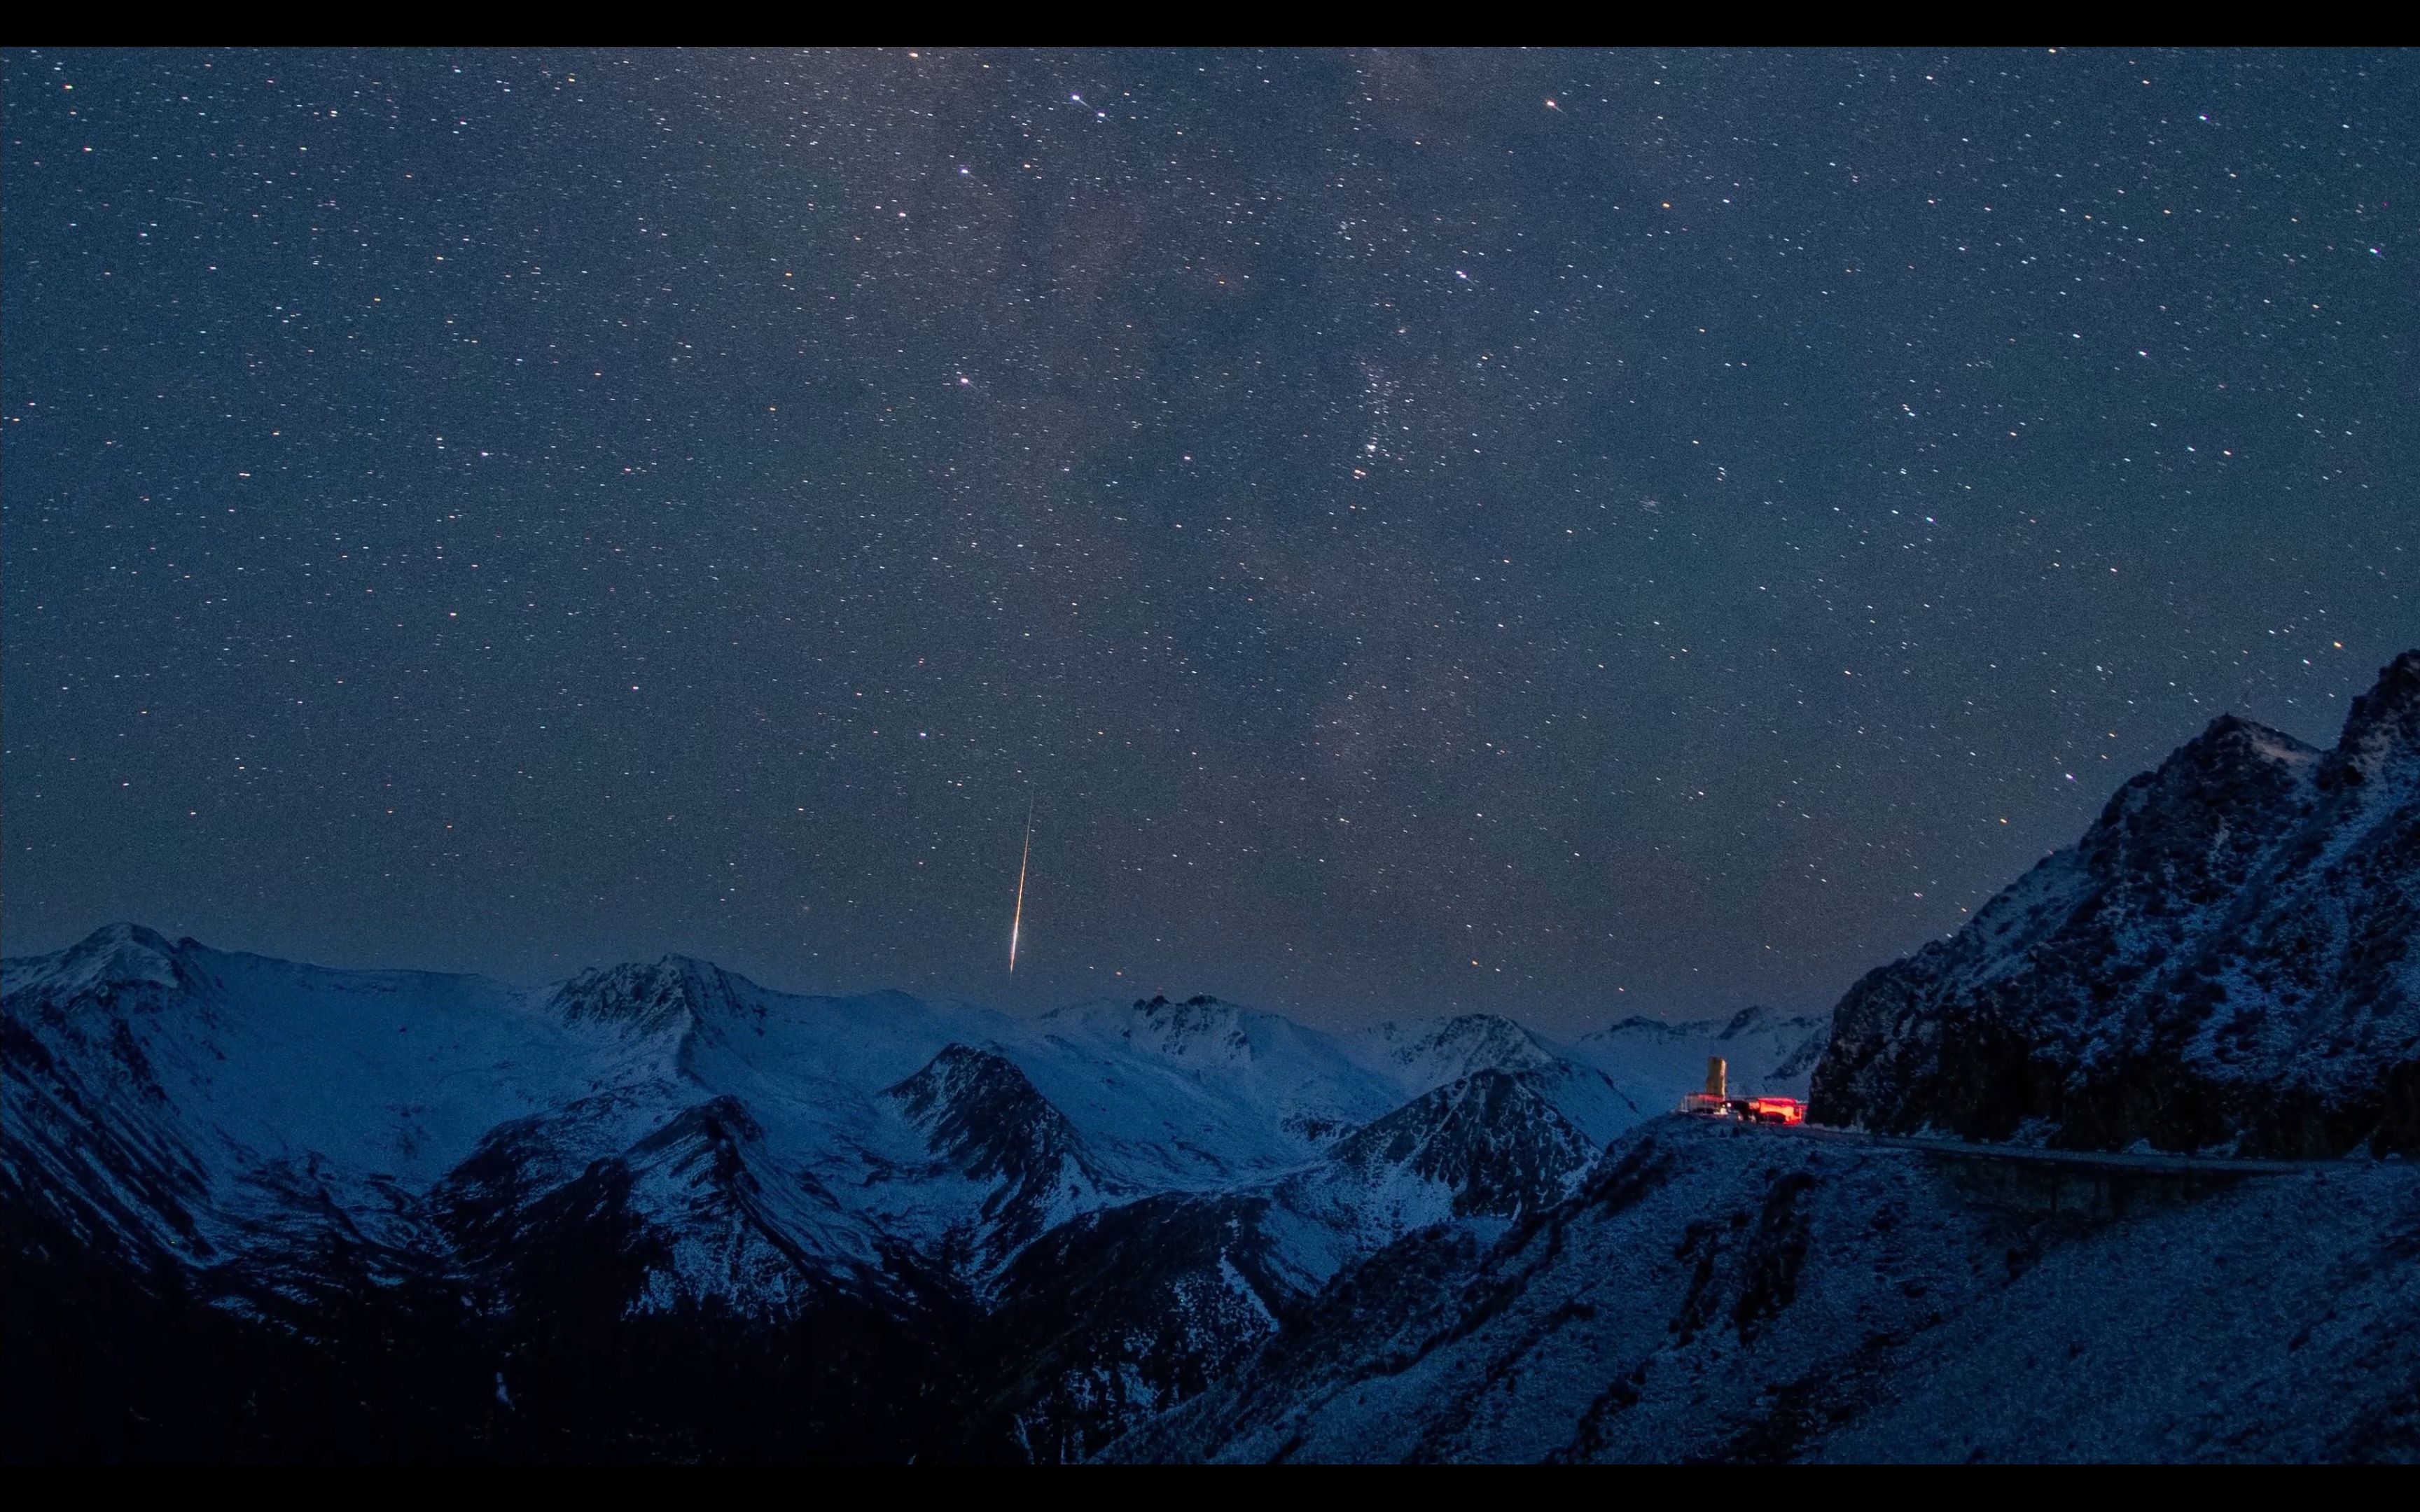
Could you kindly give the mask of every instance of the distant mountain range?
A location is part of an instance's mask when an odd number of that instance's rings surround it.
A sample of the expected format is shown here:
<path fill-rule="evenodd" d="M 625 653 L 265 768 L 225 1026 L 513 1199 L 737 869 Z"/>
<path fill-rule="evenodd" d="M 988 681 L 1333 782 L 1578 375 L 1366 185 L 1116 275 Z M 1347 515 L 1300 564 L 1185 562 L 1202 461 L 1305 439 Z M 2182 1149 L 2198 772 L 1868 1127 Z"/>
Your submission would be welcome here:
<path fill-rule="evenodd" d="M 435 1288 L 449 1350 L 493 1357 L 450 1452 L 717 1454 L 716 1392 L 641 1424 L 592 1403 L 563 1444 L 525 1441 L 520 1403 L 593 1384 L 544 1381 L 551 1351 L 527 1330 L 576 1304 L 597 1349 L 692 1315 L 768 1337 L 809 1317 L 905 1340 L 870 1365 L 901 1417 L 888 1442 L 800 1430 L 776 1441 L 800 1454 L 914 1450 L 1076 1458 L 1238 1360 L 1336 1273 L 1413 1228 L 1444 1220 L 1497 1227 L 1568 1197 L 1608 1139 L 1673 1103 L 1719 1053 L 1754 1085 L 1802 1092 L 1824 1023 L 1762 1010 L 1687 1026 L 1631 1018 L 1564 1047 L 1482 1014 L 1333 1034 L 1208 997 L 1085 1004 L 1030 1018 L 890 994 L 835 999 L 779 994 L 692 959 L 615 966 L 533 994 L 473 977 L 330 970 L 227 952 L 116 924 L 57 954 L 6 963 L 5 1131 L 0 1174 L 17 1278 L 52 1265 L 275 1336 L 281 1349 L 342 1353 L 364 1297 L 397 1297 L 406 1279 Z M 299 1445 L 247 1439 L 234 1425 L 225 1452 L 284 1453 Z"/>
<path fill-rule="evenodd" d="M 1483 1014 L 1333 1033 L 1207 997 L 1083 1004 L 1031 1018 L 903 996 L 799 997 L 682 957 L 595 972 L 535 994 L 472 977 L 320 970 L 111 925 L 69 949 L 0 965 L 0 1229 L 8 1265 L 3 1446 L 8 1458 L 2420 1458 L 2420 652 L 2389 666 L 2329 752 L 2229 717 L 2121 790 L 2080 844 L 2045 859 L 1950 937 L 1867 976 L 1823 1019 L 1761 1010 L 1683 1026 L 1633 1017 L 1562 1044 Z M 1735 1088 L 1812 1095 L 1816 1119 L 1854 1131 L 1992 1143 L 1950 1149 L 1741 1128 L 1667 1116 L 1713 1054 L 1730 1059 Z M 2310 1169 L 2027 1160 L 2033 1149 L 2320 1158 Z"/>

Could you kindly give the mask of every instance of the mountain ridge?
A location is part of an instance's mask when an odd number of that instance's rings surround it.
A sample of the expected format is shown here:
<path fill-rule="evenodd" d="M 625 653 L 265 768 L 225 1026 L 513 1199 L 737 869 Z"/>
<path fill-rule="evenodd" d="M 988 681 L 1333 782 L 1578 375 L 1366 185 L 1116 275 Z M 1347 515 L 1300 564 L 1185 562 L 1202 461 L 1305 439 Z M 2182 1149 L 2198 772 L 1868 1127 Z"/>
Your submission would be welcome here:
<path fill-rule="evenodd" d="M 1766 1458 L 2049 1453 L 2095 1399 L 2053 1370 L 2003 1406 L 2029 1441 L 1954 1404 L 2042 1327 L 2088 1350 L 2095 1281 L 2133 1354 L 2102 1447 L 2135 1456 L 2304 1443 L 2415 1456 L 2392 1359 L 2359 1377 L 2275 1343 L 2261 1307 L 2343 1350 L 2420 1328 L 2408 1257 L 2420 1203 L 2406 1157 L 2420 1140 L 2420 652 L 2387 667 L 2326 751 L 2228 716 L 2118 790 L 2079 841 L 2042 859 L 1951 935 L 1865 976 L 1828 1016 L 1758 1008 L 1679 1024 L 1629 1015 L 1564 1042 L 1485 1013 L 1328 1031 L 1206 995 L 1076 1004 L 1030 1017 L 905 995 L 798 995 L 682 955 L 597 968 L 528 991 L 473 976 L 319 969 L 114 923 L 54 953 L 0 961 L 0 1236 L 9 1258 L 7 1433 L 194 1458 L 306 1456 L 397 1441 L 455 1458 Z M 2314 1188 L 2142 1189 L 2051 1209 L 1927 1154 L 1667 1116 L 1713 1056 L 1741 1091 L 1810 1095 L 1826 1122 L 2054 1148 L 2366 1157 L 2308 1171 Z M 2238 1365 L 2244 1384 L 2211 1396 L 2273 1419 L 2267 1438 L 2190 1409 L 2196 1362 L 2159 1345 L 2167 1325 Z M 2274 1273 L 2307 1234 L 2341 1257 L 2329 1284 L 2267 1272 L 2229 1290 L 2169 1257 L 2179 1247 Z M 1890 1405 L 1931 1400 L 1940 1434 Z M 237 1370 L 240 1395 L 194 1387 Z"/>
<path fill-rule="evenodd" d="M 1833 1041 L 1811 1077 L 1814 1118 L 1896 1132 L 1933 1128 L 1963 1136 L 2115 1149 L 2143 1139 L 2160 1149 L 2330 1157 L 2366 1144 L 2381 1153 L 2420 1151 L 2420 961 L 2411 944 L 2420 926 L 2420 653 L 2404 653 L 2354 704 L 2338 745 L 2325 752 L 2235 716 L 2222 716 L 2159 765 L 2122 785 L 2078 843 L 2045 857 L 1952 936 L 1866 975 L 1837 1007 Z"/>
<path fill-rule="evenodd" d="M 1336 1272 L 1419 1223 L 1491 1225 L 1556 1198 L 1604 1141 L 1679 1091 L 1624 1099 L 1602 1069 L 1507 1021 L 1471 1014 L 1340 1035 L 1209 997 L 1084 1005 L 1028 1018 L 894 995 L 836 999 L 779 993 L 693 957 L 622 963 L 527 991 L 467 975 L 335 970 L 230 952 L 120 923 L 48 956 L 8 960 L 1 1193 L 46 1254 L 88 1253 L 116 1279 L 124 1311 L 195 1306 L 302 1338 L 333 1336 L 407 1292 L 497 1350 L 499 1392 L 592 1390 L 541 1363 L 570 1345 L 536 1340 L 576 1298 L 591 1333 L 665 1363 L 690 1359 L 681 1318 L 741 1350 L 806 1324 L 892 1340 L 901 1361 L 989 1401 L 982 1443 L 925 1423 L 962 1453 L 1087 1454 L 1253 1349 Z M 1001 1320 L 1054 1319 L 1068 1341 L 1052 1353 Z M 1105 1253 L 1140 1263 L 1157 1281 L 1115 1281 L 1097 1268 Z M 1185 1298 L 1194 1323 L 1166 1335 L 1148 1310 Z M 1054 1254 L 1094 1290 L 1045 1273 Z"/>

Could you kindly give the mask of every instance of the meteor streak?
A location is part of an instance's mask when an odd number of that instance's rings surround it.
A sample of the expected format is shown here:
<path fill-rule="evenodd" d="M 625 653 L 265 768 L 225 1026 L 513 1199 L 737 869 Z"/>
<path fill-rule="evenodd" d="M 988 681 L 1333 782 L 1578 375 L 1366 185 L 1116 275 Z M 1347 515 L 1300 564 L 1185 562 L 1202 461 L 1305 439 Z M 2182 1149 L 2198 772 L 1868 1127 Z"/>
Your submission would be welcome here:
<path fill-rule="evenodd" d="M 1012 974 L 1015 970 L 1021 923 L 1022 902 L 1025 891 L 1028 867 L 1030 861 L 1033 805 L 1030 796 L 1028 820 L 1026 825 L 1009 950 L 1009 970 Z"/>

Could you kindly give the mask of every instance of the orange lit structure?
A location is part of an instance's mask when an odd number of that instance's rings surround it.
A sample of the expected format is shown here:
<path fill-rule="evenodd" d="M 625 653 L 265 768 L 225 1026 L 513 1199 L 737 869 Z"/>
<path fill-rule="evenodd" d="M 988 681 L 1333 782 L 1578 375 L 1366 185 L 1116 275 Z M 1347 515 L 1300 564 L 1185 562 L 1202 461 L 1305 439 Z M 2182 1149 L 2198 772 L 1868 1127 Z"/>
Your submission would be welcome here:
<path fill-rule="evenodd" d="M 1699 1117 L 1738 1119 L 1749 1122 L 1788 1125 L 1804 1122 L 1807 1105 L 1798 1099 L 1783 1097 L 1733 1097 L 1728 1093 L 1727 1062 L 1718 1057 L 1709 1059 L 1705 1090 L 1683 1095 L 1680 1112 Z"/>
<path fill-rule="evenodd" d="M 1693 1092 L 1683 1097 L 1680 1111 L 1693 1116 L 1720 1119 L 1735 1119 L 1748 1122 L 1787 1125 L 1804 1122 L 1807 1105 L 1800 1100 L 1784 1097 L 1730 1097 Z"/>

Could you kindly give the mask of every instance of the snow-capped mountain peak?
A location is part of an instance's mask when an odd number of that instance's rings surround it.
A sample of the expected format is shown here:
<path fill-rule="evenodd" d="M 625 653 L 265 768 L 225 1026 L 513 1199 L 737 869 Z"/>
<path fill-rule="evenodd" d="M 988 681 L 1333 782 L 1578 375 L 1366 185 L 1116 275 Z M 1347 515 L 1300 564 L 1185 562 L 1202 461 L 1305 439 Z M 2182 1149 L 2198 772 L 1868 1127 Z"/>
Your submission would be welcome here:
<path fill-rule="evenodd" d="M 953 1042 L 943 1047 L 922 1070 L 883 1092 L 924 1135 L 931 1149 L 971 1178 L 1003 1177 L 1017 1182 L 1052 1179 L 1064 1162 L 1083 1163 L 1081 1134 L 1011 1060 L 995 1051 Z"/>
<path fill-rule="evenodd" d="M 1895 1131 L 1931 1126 L 1979 1138 L 2027 1137 L 2113 1149 L 2145 1138 L 2160 1149 L 2331 1156 L 2366 1140 L 2379 1151 L 2420 1148 L 2420 958 L 2409 949 L 2420 892 L 2420 653 L 2404 653 L 2355 703 L 2336 748 L 2325 753 L 2253 722 L 2226 716 L 2118 791 L 2077 844 L 2045 858 L 1952 936 L 1867 975 L 1840 1002 L 1833 1042 L 1814 1073 L 1814 1118 Z"/>
<path fill-rule="evenodd" d="M 1095 1034 L 1107 1034 L 1150 1054 L 1200 1064 L 1243 1065 L 1252 1060 L 1255 1051 L 1248 1011 L 1208 995 L 1197 995 L 1179 1001 L 1156 995 L 1124 1005 L 1080 1005 L 1047 1015 L 1051 1022 L 1080 1021 Z"/>
<path fill-rule="evenodd" d="M 1559 1200 L 1596 1156 L 1596 1146 L 1554 1105 L 1530 1076 L 1490 1066 L 1433 1089 L 1357 1133 L 1338 1148 L 1329 1164 L 1369 1183 L 1406 1180 L 1437 1189 L 1442 1210 L 1416 1221 L 1408 1214 L 1393 1215 L 1402 1229 L 1450 1215 L 1512 1217 Z"/>
<path fill-rule="evenodd" d="M 581 973 L 555 991 L 551 1005 L 568 1023 L 609 1026 L 640 1036 L 683 1031 L 694 1026 L 704 1013 L 738 1009 L 750 985 L 708 963 L 679 955 L 668 955 L 652 964 L 628 963 Z"/>
<path fill-rule="evenodd" d="M 999 1266 L 1050 1227 L 1110 1200 L 1124 1189 L 1096 1170 L 1077 1127 L 1041 1093 L 1011 1059 L 997 1051 L 954 1042 L 943 1047 L 923 1069 L 882 1093 L 920 1134 L 929 1154 L 980 1189 L 979 1210 L 971 1222 L 961 1220 L 950 1248 L 970 1249 L 980 1269 Z"/>
<path fill-rule="evenodd" d="M 7 964 L 6 991 L 12 995 L 22 991 L 37 991 L 57 1004 L 89 994 L 105 1000 L 112 992 L 132 987 L 177 988 L 188 980 L 179 966 L 180 946 L 147 927 L 128 921 L 105 925 L 53 957 L 13 959 Z"/>
<path fill-rule="evenodd" d="M 1439 1022 L 1384 1023 L 1366 1032 L 1375 1061 L 1408 1093 L 1419 1093 L 1488 1069 L 1512 1073 L 1544 1069 L 1558 1058 L 1537 1037 L 1512 1020 L 1493 1014 L 1463 1013 Z"/>

